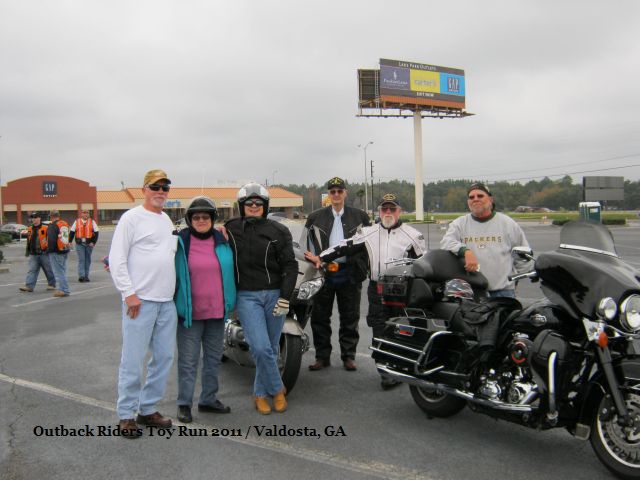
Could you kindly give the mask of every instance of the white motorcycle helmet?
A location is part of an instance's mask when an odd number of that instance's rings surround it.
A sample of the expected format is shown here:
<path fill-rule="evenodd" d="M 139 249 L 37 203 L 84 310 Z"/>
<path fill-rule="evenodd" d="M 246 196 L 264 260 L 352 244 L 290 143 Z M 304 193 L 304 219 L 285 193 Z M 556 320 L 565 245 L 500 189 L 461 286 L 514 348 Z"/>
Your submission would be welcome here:
<path fill-rule="evenodd" d="M 237 194 L 237 199 L 241 217 L 245 217 L 244 205 L 247 200 L 251 198 L 260 198 L 264 203 L 262 217 L 266 219 L 269 209 L 269 192 L 265 187 L 255 182 L 251 182 L 241 187 Z"/>

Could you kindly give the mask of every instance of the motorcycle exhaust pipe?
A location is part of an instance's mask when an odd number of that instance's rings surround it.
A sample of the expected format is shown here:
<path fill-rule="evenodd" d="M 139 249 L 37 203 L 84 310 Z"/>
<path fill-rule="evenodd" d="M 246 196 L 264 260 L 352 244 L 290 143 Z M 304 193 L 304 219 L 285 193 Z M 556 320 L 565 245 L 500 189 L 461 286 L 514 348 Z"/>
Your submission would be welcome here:
<path fill-rule="evenodd" d="M 557 352 L 553 351 L 549 356 L 548 365 L 548 396 L 549 410 L 546 417 L 550 425 L 556 425 L 558 420 L 558 413 L 556 404 L 555 383 L 555 369 L 557 357 Z"/>
<path fill-rule="evenodd" d="M 529 413 L 535 411 L 534 407 L 527 405 L 509 404 L 482 398 L 475 397 L 472 393 L 464 391 L 442 384 L 438 384 L 426 381 L 405 373 L 395 371 L 383 365 L 377 365 L 378 372 L 383 376 L 389 377 L 398 381 L 412 385 L 423 389 L 429 392 L 440 391 L 446 394 L 450 394 L 478 405 L 497 410 L 514 412 L 519 413 Z"/>

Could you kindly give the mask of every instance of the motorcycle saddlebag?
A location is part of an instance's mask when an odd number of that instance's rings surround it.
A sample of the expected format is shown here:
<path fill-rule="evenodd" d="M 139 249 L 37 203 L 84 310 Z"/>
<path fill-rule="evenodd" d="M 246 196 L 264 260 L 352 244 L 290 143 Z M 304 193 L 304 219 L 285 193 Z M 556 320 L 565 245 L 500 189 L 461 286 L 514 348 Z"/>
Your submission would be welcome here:
<path fill-rule="evenodd" d="M 534 340 L 531 359 L 531 365 L 534 370 L 544 381 L 546 386 L 549 376 L 548 374 L 549 370 L 548 362 L 550 357 L 553 352 L 557 354 L 555 371 L 556 383 L 556 391 L 562 393 L 559 387 L 566 384 L 565 378 L 571 371 L 570 365 L 572 358 L 572 348 L 569 342 L 567 342 L 561 334 L 553 330 L 547 329 L 539 333 Z"/>

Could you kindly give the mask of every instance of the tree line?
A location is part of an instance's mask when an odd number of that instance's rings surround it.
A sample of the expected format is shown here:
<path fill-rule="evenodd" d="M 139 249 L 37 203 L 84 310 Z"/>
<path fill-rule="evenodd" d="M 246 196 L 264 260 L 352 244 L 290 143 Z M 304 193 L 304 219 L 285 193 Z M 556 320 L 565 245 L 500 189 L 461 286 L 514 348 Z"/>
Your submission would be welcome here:
<path fill-rule="evenodd" d="M 539 181 L 533 180 L 523 184 L 519 182 L 511 183 L 503 181 L 497 182 L 483 181 L 491 189 L 498 210 L 513 211 L 519 206 L 543 207 L 558 211 L 566 210 L 577 211 L 579 202 L 583 200 L 583 188 L 581 183 L 575 183 L 570 175 L 558 180 L 552 180 L 546 177 Z M 467 189 L 474 181 L 453 179 L 423 184 L 423 207 L 426 212 L 461 212 L 467 209 Z M 402 180 L 383 181 L 373 184 L 373 199 L 374 207 L 379 201 L 380 197 L 386 193 L 393 193 L 397 195 L 405 211 L 413 211 L 415 194 L 413 183 Z M 278 185 L 304 197 L 304 212 L 309 213 L 321 206 L 321 195 L 326 192 L 325 184 L 295 185 Z M 604 207 L 608 209 L 631 210 L 640 209 L 640 181 L 632 181 L 626 180 L 624 184 L 624 201 L 608 201 Z M 364 208 L 364 183 L 352 182 L 346 179 L 348 187 L 347 205 Z M 370 210 L 371 208 L 371 185 L 367 185 Z"/>

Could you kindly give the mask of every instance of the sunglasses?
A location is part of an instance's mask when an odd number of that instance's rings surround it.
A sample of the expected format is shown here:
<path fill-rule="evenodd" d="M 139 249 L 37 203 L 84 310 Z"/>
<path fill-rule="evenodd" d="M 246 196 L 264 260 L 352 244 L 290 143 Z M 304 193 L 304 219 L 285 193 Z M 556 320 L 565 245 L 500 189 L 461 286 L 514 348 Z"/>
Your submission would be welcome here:
<path fill-rule="evenodd" d="M 480 199 L 484 198 L 487 196 L 483 194 L 478 194 L 476 195 L 469 195 L 468 198 L 469 200 Z"/>
<path fill-rule="evenodd" d="M 161 190 L 164 192 L 169 192 L 170 190 L 170 185 L 150 184 L 146 186 L 152 191 L 157 192 Z"/>
<path fill-rule="evenodd" d="M 336 195 L 341 194 L 345 191 L 342 189 L 333 189 L 328 192 L 332 195 Z"/>
<path fill-rule="evenodd" d="M 254 207 L 254 206 L 259 207 L 263 206 L 264 204 L 264 202 L 262 200 L 258 199 L 250 199 L 245 202 L 245 206 Z"/>
<path fill-rule="evenodd" d="M 191 216 L 193 222 L 194 221 L 207 221 L 211 220 L 211 216 L 207 214 L 195 214 Z"/>
<path fill-rule="evenodd" d="M 381 206 L 380 209 L 380 211 L 385 212 L 396 212 L 398 208 L 399 207 L 393 206 Z"/>

